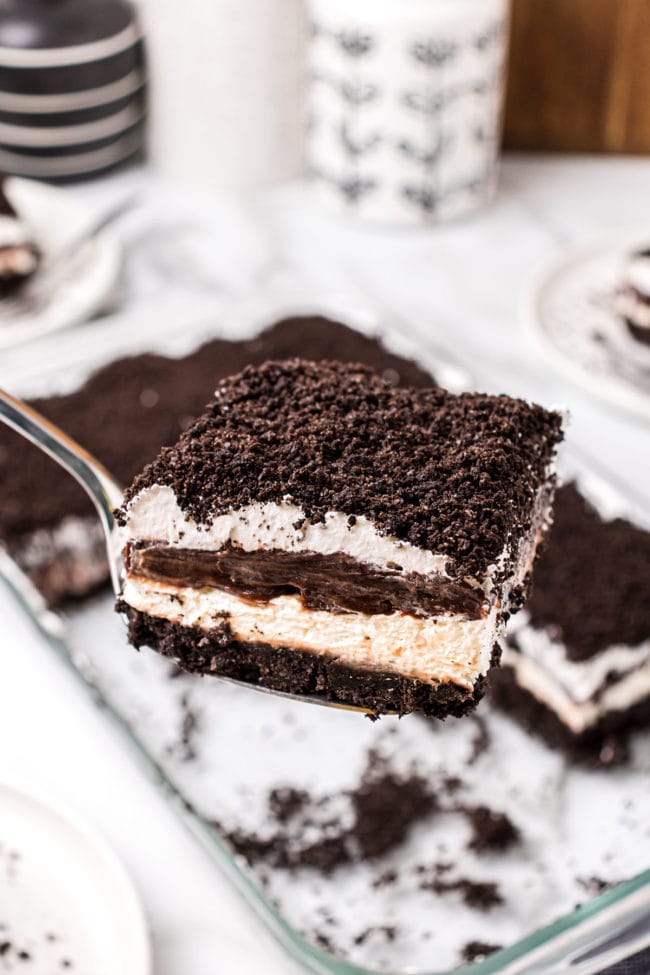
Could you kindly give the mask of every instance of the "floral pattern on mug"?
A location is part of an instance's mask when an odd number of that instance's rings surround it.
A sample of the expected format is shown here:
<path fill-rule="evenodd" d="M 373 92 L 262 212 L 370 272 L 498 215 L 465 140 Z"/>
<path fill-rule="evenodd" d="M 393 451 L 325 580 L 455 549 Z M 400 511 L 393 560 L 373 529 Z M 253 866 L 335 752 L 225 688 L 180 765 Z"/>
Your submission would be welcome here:
<path fill-rule="evenodd" d="M 308 136 L 310 171 L 325 194 L 338 207 L 378 221 L 402 223 L 429 222 L 453 218 L 478 207 L 491 198 L 496 182 L 508 28 L 508 0 L 432 0 L 423 7 L 421 0 L 404 0 L 391 6 L 373 5 L 367 0 L 310 0 L 312 23 L 310 91 L 311 110 Z"/>

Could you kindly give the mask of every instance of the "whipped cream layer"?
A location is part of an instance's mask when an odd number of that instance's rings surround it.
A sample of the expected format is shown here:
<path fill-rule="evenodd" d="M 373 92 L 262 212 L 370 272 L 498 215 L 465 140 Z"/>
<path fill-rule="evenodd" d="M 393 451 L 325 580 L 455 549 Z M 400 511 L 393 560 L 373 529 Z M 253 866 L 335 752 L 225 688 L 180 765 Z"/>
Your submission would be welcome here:
<path fill-rule="evenodd" d="M 628 709 L 650 695 L 650 639 L 634 647 L 614 645 L 586 660 L 574 661 L 567 658 L 564 645 L 552 639 L 546 630 L 533 627 L 530 623 L 528 613 L 524 611 L 517 616 L 509 629 L 509 635 L 516 638 L 518 649 L 505 645 L 501 664 L 513 670 L 518 684 L 555 713 L 574 734 L 580 734 L 595 724 L 609 712 Z"/>
<path fill-rule="evenodd" d="M 187 517 L 181 509 L 171 487 L 155 485 L 140 492 L 129 505 L 123 540 L 156 541 L 171 546 L 204 550 L 218 550 L 229 544 L 247 551 L 269 549 L 292 552 L 312 552 L 323 555 L 345 554 L 360 562 L 386 568 L 399 568 L 405 572 L 424 575 L 433 574 L 449 578 L 447 558 L 380 532 L 370 520 L 361 515 L 352 519 L 344 513 L 329 511 L 323 522 L 311 523 L 302 508 L 291 501 L 256 503 L 215 517 L 210 525 L 202 525 Z"/>
<path fill-rule="evenodd" d="M 287 498 L 281 502 L 256 503 L 216 516 L 209 525 L 197 523 L 182 512 L 172 488 L 155 484 L 141 491 L 128 505 L 126 523 L 121 530 L 121 543 L 150 541 L 172 546 L 205 551 L 217 551 L 228 545 L 250 552 L 262 549 L 330 555 L 343 554 L 369 566 L 401 570 L 405 573 L 451 579 L 448 558 L 381 532 L 369 518 L 333 511 L 328 512 L 322 522 L 311 522 L 300 505 Z M 502 572 L 511 557 L 510 546 L 506 545 L 496 562 L 489 566 L 484 580 L 462 579 L 467 585 L 483 590 L 492 605 L 499 597 L 505 609 L 505 597 L 512 585 L 520 585 L 532 566 L 537 545 L 547 526 L 549 515 L 549 488 L 545 485 L 538 494 L 534 507 L 533 524 L 530 533 L 520 541 L 510 581 L 501 593 L 494 593 L 494 577 Z"/>
<path fill-rule="evenodd" d="M 219 589 L 199 589 L 170 586 L 131 576 L 125 581 L 123 599 L 136 610 L 183 625 L 211 630 L 222 621 L 227 622 L 234 637 L 241 642 L 260 642 L 276 648 L 287 648 L 328 655 L 352 667 L 384 671 L 434 684 L 451 682 L 471 691 L 478 678 L 488 671 L 497 632 L 497 608 L 493 609 L 487 618 L 475 621 L 448 614 L 425 619 L 398 612 L 390 614 L 336 613 L 307 609 L 299 596 L 283 595 L 264 602 L 253 602 Z"/>

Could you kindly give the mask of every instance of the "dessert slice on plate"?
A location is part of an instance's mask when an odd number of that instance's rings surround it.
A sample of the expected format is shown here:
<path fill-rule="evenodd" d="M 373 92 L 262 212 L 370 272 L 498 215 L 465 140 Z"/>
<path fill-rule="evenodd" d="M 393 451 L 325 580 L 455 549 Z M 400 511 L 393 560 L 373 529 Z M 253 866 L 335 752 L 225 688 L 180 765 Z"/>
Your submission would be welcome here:
<path fill-rule="evenodd" d="M 650 726 L 650 532 L 621 517 L 608 518 L 585 498 L 574 483 L 557 490 L 554 521 L 547 546 L 536 567 L 533 593 L 527 608 L 510 623 L 501 669 L 491 680 L 496 701 L 533 731 L 576 758 L 596 759 L 605 764 L 617 759 L 630 729 Z"/>
<path fill-rule="evenodd" d="M 40 259 L 38 250 L 27 227 L 17 214 L 7 194 L 7 180 L 0 175 L 0 299 L 7 297 L 32 276 L 39 264 Z"/>
<path fill-rule="evenodd" d="M 128 615 L 131 641 L 171 656 L 187 671 L 226 676 L 294 694 L 320 698 L 378 713 L 420 711 L 439 717 L 467 714 L 481 697 L 502 619 L 521 603 L 538 542 L 547 525 L 554 486 L 553 457 L 562 432 L 560 415 L 507 397 L 394 387 L 365 366 L 291 360 L 248 369 L 219 383 L 213 401 L 173 448 L 167 448 L 133 483 L 117 516 L 124 534 L 125 578 L 119 609 Z"/>

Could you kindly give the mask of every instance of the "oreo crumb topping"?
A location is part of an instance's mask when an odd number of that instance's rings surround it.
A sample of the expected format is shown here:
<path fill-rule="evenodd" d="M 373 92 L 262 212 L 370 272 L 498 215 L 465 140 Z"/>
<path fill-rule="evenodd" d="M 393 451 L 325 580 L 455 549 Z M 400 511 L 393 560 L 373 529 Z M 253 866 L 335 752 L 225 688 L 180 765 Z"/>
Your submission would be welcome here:
<path fill-rule="evenodd" d="M 218 384 L 213 402 L 174 447 L 165 449 L 132 484 L 118 518 L 124 522 L 126 505 L 143 489 L 158 483 L 173 488 L 181 508 L 198 523 L 209 524 L 219 514 L 251 504 L 292 499 L 313 522 L 320 522 L 331 509 L 371 519 L 380 531 L 422 548 L 446 555 L 455 574 L 483 578 L 507 545 L 514 559 L 519 541 L 530 530 L 533 505 L 562 434 L 560 415 L 509 397 L 396 388 L 364 366 L 329 362 L 314 363 L 295 359 L 248 369 Z M 501 576 L 507 577 L 510 567 L 505 565 Z"/>
<path fill-rule="evenodd" d="M 195 746 L 195 737 L 200 727 L 200 719 L 198 713 L 190 705 L 187 695 L 183 694 L 180 701 L 182 713 L 181 731 L 180 740 L 182 760 L 188 762 L 194 760 L 197 754 Z"/>
<path fill-rule="evenodd" d="M 650 534 L 621 518 L 604 521 L 573 483 L 560 488 L 556 495 L 553 525 L 545 548 L 536 565 L 533 592 L 527 606 L 533 628 L 548 628 L 552 638 L 565 643 L 567 658 L 576 661 L 586 660 L 614 644 L 634 646 L 650 638 Z"/>
<path fill-rule="evenodd" d="M 363 362 L 380 372 L 390 368 L 397 383 L 418 387 L 435 386 L 435 378 L 414 363 L 388 352 L 377 338 L 366 336 L 340 323 L 317 316 L 283 319 L 253 338 L 242 341 L 211 340 L 180 359 L 149 353 L 118 359 L 95 372 L 83 386 L 67 394 L 30 400 L 31 404 L 96 456 L 121 484 L 128 484 L 158 453 L 162 446 L 174 445 L 182 431 L 190 426 L 213 394 L 217 382 L 251 364 L 260 364 L 268 360 L 298 355 L 312 359 L 333 358 L 346 362 Z M 77 482 L 38 449 L 9 428 L 0 425 L 0 538 L 7 541 L 40 527 L 51 527 L 69 515 L 95 516 L 93 505 Z"/>

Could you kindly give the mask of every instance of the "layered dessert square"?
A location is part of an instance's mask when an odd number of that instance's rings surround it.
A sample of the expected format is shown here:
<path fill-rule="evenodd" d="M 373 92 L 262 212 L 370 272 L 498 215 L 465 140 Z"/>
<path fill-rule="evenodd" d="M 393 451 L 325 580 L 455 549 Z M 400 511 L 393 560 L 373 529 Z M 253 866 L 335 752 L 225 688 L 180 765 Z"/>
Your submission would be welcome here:
<path fill-rule="evenodd" d="M 119 358 L 96 371 L 82 386 L 67 393 L 31 400 L 32 405 L 77 440 L 106 466 L 120 483 L 127 485 L 164 446 L 174 444 L 183 430 L 195 420 L 214 391 L 216 381 L 251 364 L 298 354 L 308 358 L 333 358 L 367 363 L 394 385 L 435 386 L 435 378 L 413 362 L 388 351 L 379 339 L 361 334 L 343 324 L 318 316 L 284 318 L 248 340 L 212 339 L 180 358 L 149 353 Z M 5 426 L 0 425 L 0 542 L 53 607 L 85 597 L 110 581 L 103 533 L 92 504 L 76 482 L 34 446 Z"/>
<path fill-rule="evenodd" d="M 34 274 L 39 264 L 39 252 L 25 223 L 21 220 L 8 196 L 6 179 L 0 175 L 0 299 L 10 295 Z"/>
<path fill-rule="evenodd" d="M 609 763 L 622 754 L 621 746 L 632 729 L 650 725 L 650 533 L 623 517 L 607 517 L 571 483 L 560 488 L 556 495 L 554 522 L 545 551 L 536 566 L 533 593 L 526 609 L 510 622 L 500 672 L 491 678 L 495 700 L 528 728 L 575 757 Z"/>
<path fill-rule="evenodd" d="M 626 262 L 622 284 L 615 292 L 613 302 L 615 311 L 624 321 L 630 334 L 639 342 L 650 345 L 650 249 L 643 249 L 632 253 Z"/>
<path fill-rule="evenodd" d="M 521 603 L 537 545 L 547 526 L 554 487 L 553 458 L 561 433 L 560 415 L 508 397 L 473 394 L 454 395 L 440 389 L 397 388 L 363 365 L 294 360 L 267 363 L 221 381 L 203 415 L 134 481 L 117 516 L 123 530 L 125 575 L 120 609 L 129 619 L 131 643 L 167 653 L 188 671 L 229 677 L 291 693 L 357 706 L 375 713 L 421 711 L 433 716 L 464 715 L 477 704 L 495 654 L 495 641 L 503 618 Z"/>

